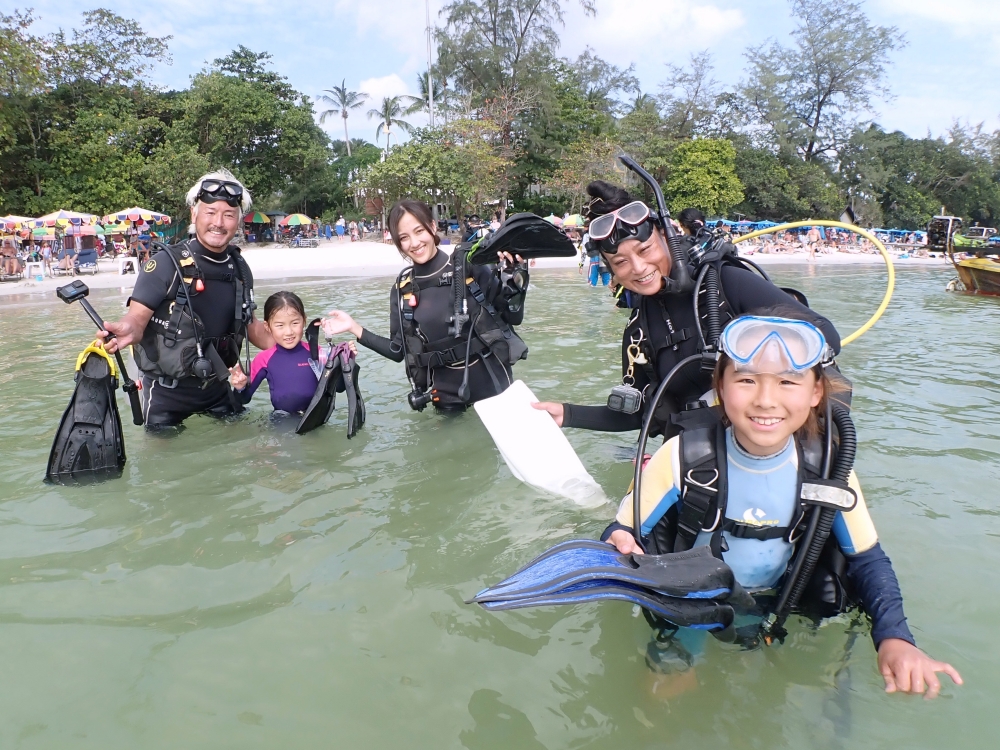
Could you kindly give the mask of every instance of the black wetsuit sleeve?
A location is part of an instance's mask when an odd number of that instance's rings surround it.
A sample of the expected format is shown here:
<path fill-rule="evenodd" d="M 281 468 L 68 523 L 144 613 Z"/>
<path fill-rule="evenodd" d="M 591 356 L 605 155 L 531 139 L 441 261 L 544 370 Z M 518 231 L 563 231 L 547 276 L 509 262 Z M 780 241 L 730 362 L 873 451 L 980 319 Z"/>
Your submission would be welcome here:
<path fill-rule="evenodd" d="M 372 332 L 366 328 L 362 328 L 362 336 L 358 339 L 358 343 L 386 358 L 398 362 L 404 359 L 401 330 L 399 324 L 398 291 L 394 286 L 390 294 L 390 336 L 387 338 Z"/>
<path fill-rule="evenodd" d="M 889 638 L 897 638 L 915 645 L 915 641 L 907 625 L 900 588 L 890 560 L 878 543 L 873 548 L 861 553 L 847 557 L 847 576 L 864 610 L 872 619 L 872 638 L 877 649 L 882 641 Z"/>
<path fill-rule="evenodd" d="M 839 333 L 829 320 L 802 304 L 773 284 L 754 273 L 745 269 L 731 266 L 723 266 L 721 276 L 723 291 L 726 299 L 735 315 L 746 314 L 762 308 L 767 308 L 779 305 L 788 306 L 798 311 L 820 329 L 835 354 L 839 354 L 841 346 Z"/>
<path fill-rule="evenodd" d="M 612 410 L 606 406 L 588 406 L 564 403 L 563 427 L 569 427 L 606 432 L 623 432 L 641 429 L 642 425 L 642 411 L 632 414 Z"/>
<path fill-rule="evenodd" d="M 141 268 L 136 281 L 135 286 L 129 299 L 129 303 L 135 301 L 154 311 L 166 298 L 175 279 L 176 272 L 173 263 L 166 257 L 161 254 L 157 254 Z"/>
<path fill-rule="evenodd" d="M 613 533 L 618 530 L 624 530 L 630 535 L 634 535 L 634 530 L 630 527 L 624 525 L 615 520 L 607 527 L 600 537 L 600 541 L 604 542 L 608 542 Z"/>

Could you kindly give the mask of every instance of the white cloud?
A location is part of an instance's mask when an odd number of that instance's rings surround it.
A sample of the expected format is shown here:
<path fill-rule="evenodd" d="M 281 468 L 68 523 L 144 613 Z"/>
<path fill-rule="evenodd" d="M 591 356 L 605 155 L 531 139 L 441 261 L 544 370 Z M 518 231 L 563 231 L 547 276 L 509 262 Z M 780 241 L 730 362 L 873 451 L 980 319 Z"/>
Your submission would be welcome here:
<path fill-rule="evenodd" d="M 992 25 L 1000 24 L 1000 3 L 988 0 L 881 0 L 880 4 L 885 11 L 902 16 L 910 16 L 914 15 L 946 25 L 951 26 L 964 33 L 980 35 Z"/>
<path fill-rule="evenodd" d="M 635 63 L 640 73 L 659 74 L 658 67 L 667 62 L 682 63 L 689 53 L 710 47 L 746 24 L 742 10 L 722 8 L 712 3 L 695 4 L 687 0 L 604 0 L 599 2 L 596 16 L 589 16 L 574 7 L 566 15 L 566 26 L 563 36 L 563 53 L 575 56 L 588 45 L 609 61 L 623 67 Z"/>
<path fill-rule="evenodd" d="M 396 0 L 337 0 L 333 6 L 338 15 L 353 16 L 359 33 L 394 40 L 394 52 L 418 57 L 422 54 L 426 58 L 426 18 L 424 2 L 415 1 L 403 2 Z M 433 25 L 437 20 L 438 2 L 431 2 L 431 20 Z"/>
<path fill-rule="evenodd" d="M 409 95 L 411 91 L 400 75 L 394 73 L 389 75 L 362 80 L 359 85 L 359 90 L 369 94 L 369 102 L 376 106 L 386 97 Z"/>

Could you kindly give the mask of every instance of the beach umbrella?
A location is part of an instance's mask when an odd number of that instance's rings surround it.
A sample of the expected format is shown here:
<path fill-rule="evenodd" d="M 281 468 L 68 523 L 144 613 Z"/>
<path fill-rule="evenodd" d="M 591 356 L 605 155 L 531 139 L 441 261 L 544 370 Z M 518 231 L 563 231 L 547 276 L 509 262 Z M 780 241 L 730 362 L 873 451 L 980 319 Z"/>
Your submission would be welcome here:
<path fill-rule="evenodd" d="M 94 224 L 98 222 L 98 217 L 95 215 L 64 210 L 59 210 L 35 219 L 30 219 L 28 223 L 31 228 L 52 227 L 65 227 L 69 225 L 77 226 Z"/>
<path fill-rule="evenodd" d="M 293 226 L 310 225 L 314 223 L 310 217 L 300 213 L 295 213 L 281 219 L 279 223 L 284 226 Z"/>
<path fill-rule="evenodd" d="M 270 218 L 264 214 L 257 212 L 253 212 L 246 214 L 243 219 L 245 223 L 270 223 Z"/>
<path fill-rule="evenodd" d="M 101 218 L 100 223 L 104 224 L 139 223 L 170 225 L 172 219 L 169 215 L 138 207 L 132 207 L 108 214 Z"/>
<path fill-rule="evenodd" d="M 12 233 L 24 227 L 25 222 L 30 222 L 34 220 L 32 218 L 12 215 L 7 215 L 9 216 L 0 217 L 0 231 L 3 231 Z"/>
<path fill-rule="evenodd" d="M 72 226 L 68 226 L 64 234 L 71 236 L 102 236 L 107 233 L 107 229 L 98 224 L 93 225 Z"/>
<path fill-rule="evenodd" d="M 54 239 L 55 237 L 54 229 L 45 227 L 42 227 L 31 230 L 31 235 L 36 239 Z"/>
<path fill-rule="evenodd" d="M 563 222 L 563 227 L 584 227 L 585 221 L 581 214 L 573 214 L 565 219 Z"/>
<path fill-rule="evenodd" d="M 562 226 L 563 222 L 561 218 L 554 215 L 553 213 L 543 219 L 556 226 Z"/>

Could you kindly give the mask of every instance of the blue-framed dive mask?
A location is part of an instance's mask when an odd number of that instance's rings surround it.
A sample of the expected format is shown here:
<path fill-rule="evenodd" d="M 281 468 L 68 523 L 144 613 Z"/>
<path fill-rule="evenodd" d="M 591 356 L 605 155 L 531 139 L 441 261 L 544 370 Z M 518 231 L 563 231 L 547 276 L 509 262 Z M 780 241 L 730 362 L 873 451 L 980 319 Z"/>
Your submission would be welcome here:
<path fill-rule="evenodd" d="M 729 323 L 723 331 L 720 340 L 720 348 L 734 361 L 736 371 L 745 372 L 782 374 L 790 372 L 800 374 L 831 358 L 831 352 L 821 331 L 813 324 L 803 320 L 761 316 L 743 316 Z"/>

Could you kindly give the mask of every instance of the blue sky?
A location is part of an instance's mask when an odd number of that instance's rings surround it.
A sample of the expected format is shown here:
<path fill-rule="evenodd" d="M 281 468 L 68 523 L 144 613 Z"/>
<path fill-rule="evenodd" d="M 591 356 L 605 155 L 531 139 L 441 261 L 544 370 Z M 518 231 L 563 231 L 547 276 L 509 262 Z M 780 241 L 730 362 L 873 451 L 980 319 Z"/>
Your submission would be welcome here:
<path fill-rule="evenodd" d="M 416 92 L 416 76 L 426 65 L 424 0 L 247 0 L 237 3 L 209 3 L 202 0 L 160 0 L 155 4 L 135 0 L 93 0 L 122 15 L 139 20 L 149 32 L 172 35 L 173 64 L 155 69 L 153 82 L 166 87 L 183 87 L 208 61 L 224 55 L 239 44 L 274 55 L 274 68 L 287 77 L 294 87 L 313 98 L 345 78 L 350 88 L 367 91 L 375 102 L 383 96 Z M 865 9 L 874 22 L 899 27 L 906 35 L 909 46 L 895 54 L 889 76 L 896 98 L 879 106 L 878 123 L 917 136 L 942 133 L 956 119 L 1000 128 L 1000 56 L 995 54 L 1000 38 L 1000 0 L 866 0 Z M 714 55 L 717 80 L 732 85 L 743 75 L 745 48 L 771 37 L 783 39 L 793 26 L 786 0 L 596 0 L 597 16 L 586 16 L 577 3 L 567 0 L 560 53 L 573 58 L 589 45 L 601 56 L 623 67 L 634 63 L 644 91 L 655 93 L 669 63 L 683 64 L 692 52 L 707 49 Z M 79 24 L 80 0 L 36 0 L 23 3 L 0 0 L 0 11 L 33 6 L 40 19 L 37 32 Z M 374 140 L 375 123 L 365 117 L 366 107 L 350 116 L 351 136 Z M 333 137 L 342 137 L 341 118 L 331 118 L 325 125 Z M 431 0 L 432 16 L 445 2 Z"/>

